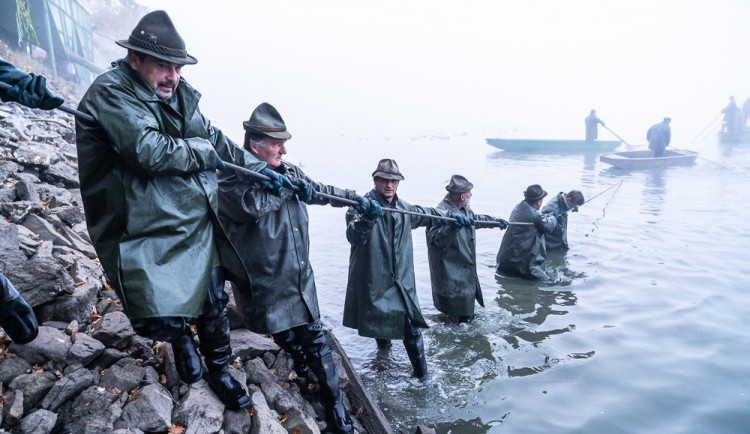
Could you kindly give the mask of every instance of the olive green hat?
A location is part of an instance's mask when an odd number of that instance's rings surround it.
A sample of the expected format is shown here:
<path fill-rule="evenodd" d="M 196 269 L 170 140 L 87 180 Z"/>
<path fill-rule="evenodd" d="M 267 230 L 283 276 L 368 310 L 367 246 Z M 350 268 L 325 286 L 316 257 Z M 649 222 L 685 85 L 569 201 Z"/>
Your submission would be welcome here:
<path fill-rule="evenodd" d="M 168 15 L 165 11 L 159 10 L 144 15 L 138 23 L 127 40 L 116 41 L 117 44 L 125 48 L 146 54 L 170 63 L 181 65 L 196 64 L 198 59 L 186 53 L 185 43 L 178 33 Z"/>
<path fill-rule="evenodd" d="M 453 175 L 449 183 L 446 187 L 446 190 L 451 193 L 460 194 L 470 191 L 473 187 L 473 184 L 464 177 L 460 175 Z"/>
<path fill-rule="evenodd" d="M 381 159 L 378 164 L 377 168 L 372 174 L 373 178 L 377 177 L 390 180 L 405 180 L 404 176 L 400 172 L 398 166 L 395 160 L 389 159 Z"/>
<path fill-rule="evenodd" d="M 539 184 L 529 185 L 524 193 L 525 200 L 528 202 L 533 203 L 538 201 L 542 199 L 547 196 L 547 192 L 543 190 L 543 188 Z"/>
<path fill-rule="evenodd" d="M 273 138 L 287 140 L 292 137 L 288 131 L 282 118 L 277 110 L 270 103 L 262 102 L 253 112 L 249 120 L 242 123 L 246 131 L 256 133 Z"/>

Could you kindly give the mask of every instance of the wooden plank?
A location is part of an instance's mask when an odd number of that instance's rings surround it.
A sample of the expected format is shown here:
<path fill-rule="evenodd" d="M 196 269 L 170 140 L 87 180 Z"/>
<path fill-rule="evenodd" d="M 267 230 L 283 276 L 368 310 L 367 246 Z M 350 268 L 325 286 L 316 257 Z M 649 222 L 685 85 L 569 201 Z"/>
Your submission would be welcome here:
<path fill-rule="evenodd" d="M 369 434 L 393 434 L 392 428 L 375 401 L 366 389 L 348 356 L 346 354 L 338 340 L 329 330 L 325 330 L 325 336 L 331 348 L 341 356 L 343 366 L 349 379 L 351 387 L 347 394 L 353 407 L 357 412 L 361 411 L 360 419 L 364 427 Z"/>

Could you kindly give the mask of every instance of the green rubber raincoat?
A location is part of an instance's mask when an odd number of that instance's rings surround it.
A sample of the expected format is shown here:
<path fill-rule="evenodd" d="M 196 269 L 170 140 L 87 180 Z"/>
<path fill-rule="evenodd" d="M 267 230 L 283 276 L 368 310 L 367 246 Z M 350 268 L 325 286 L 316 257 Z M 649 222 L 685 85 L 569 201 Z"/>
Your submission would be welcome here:
<path fill-rule="evenodd" d="M 543 215 L 529 203 L 522 200 L 513 210 L 510 217 L 511 224 L 504 235 L 497 257 L 497 271 L 518 275 L 530 279 L 549 279 L 543 268 L 546 257 L 545 234 L 552 232 L 557 225 L 555 217 L 551 215 Z M 532 223 L 532 225 L 513 225 L 514 222 L 525 223 Z"/>
<path fill-rule="evenodd" d="M 361 336 L 385 339 L 404 339 L 404 315 L 409 316 L 415 327 L 427 328 L 417 297 L 413 261 L 413 248 L 411 231 L 416 228 L 441 223 L 431 218 L 384 211 L 382 217 L 372 221 L 363 218 L 351 207 L 346 216 L 347 225 L 346 236 L 351 245 L 348 280 L 343 319 L 343 326 L 356 329 Z M 373 189 L 364 196 L 378 201 L 382 206 L 435 215 L 445 215 L 436 209 L 411 205 L 395 196 L 393 204 L 389 204 L 382 195 Z"/>
<path fill-rule="evenodd" d="M 483 297 L 476 270 L 476 251 L 475 228 L 458 227 L 451 225 L 431 226 L 426 230 L 426 234 L 432 289 L 432 295 L 434 306 L 441 312 L 448 315 L 461 316 L 474 315 L 475 299 L 484 308 Z M 473 219 L 477 222 L 476 227 L 480 228 L 494 227 L 490 225 L 484 225 L 480 222 L 495 221 L 494 217 L 487 215 L 476 215 L 467 203 L 459 209 L 448 193 L 436 209 L 444 211 L 448 214 L 457 213 Z"/>
<path fill-rule="evenodd" d="M 320 317 L 313 271 L 309 261 L 309 250 L 308 215 L 306 205 L 289 189 L 282 189 L 278 195 L 269 192 L 242 174 L 225 172 L 219 179 L 219 216 L 229 238 L 236 248 L 246 268 L 250 271 L 253 282 L 252 293 L 235 286 L 235 299 L 249 329 L 257 333 L 272 334 L 307 324 Z M 351 198 L 354 192 L 315 182 L 298 167 L 282 160 L 282 165 L 276 170 L 291 180 L 300 178 L 313 185 L 318 192 L 344 197 Z M 341 206 L 346 205 L 320 197 L 310 201 L 311 204 Z"/>
<path fill-rule="evenodd" d="M 568 250 L 567 231 L 568 211 L 569 209 L 565 200 L 564 194 L 562 191 L 541 208 L 542 214 L 551 214 L 558 211 L 562 216 L 562 221 L 558 223 L 558 224 L 552 232 L 545 234 L 545 245 L 547 251 L 557 251 Z"/>
<path fill-rule="evenodd" d="M 206 170 L 214 161 L 217 154 L 224 160 L 258 171 L 266 165 L 235 145 L 206 119 L 198 109 L 200 94 L 181 78 L 171 105 L 161 100 L 138 72 L 123 58 L 94 81 L 80 102 L 79 110 L 94 116 L 95 124 L 76 118 L 76 129 L 81 191 L 89 233 L 106 275 L 119 296 L 126 313 L 132 319 L 166 316 L 196 317 L 202 313 L 212 267 L 222 265 L 227 279 L 247 288 L 250 284 L 249 278 L 236 252 L 226 238 L 218 220 L 217 180 L 215 170 Z"/>

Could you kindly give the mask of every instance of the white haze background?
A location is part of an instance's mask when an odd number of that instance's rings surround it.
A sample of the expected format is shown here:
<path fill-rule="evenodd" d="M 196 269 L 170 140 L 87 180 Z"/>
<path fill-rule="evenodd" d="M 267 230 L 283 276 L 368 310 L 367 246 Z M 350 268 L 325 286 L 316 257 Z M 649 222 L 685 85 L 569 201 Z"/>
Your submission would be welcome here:
<path fill-rule="evenodd" d="M 582 138 L 584 118 L 593 107 L 612 130 L 633 144 L 644 144 L 645 129 L 665 116 L 672 117 L 673 145 L 684 147 L 717 116 L 732 94 L 740 105 L 750 94 L 750 62 L 747 48 L 750 43 L 750 2 L 743 0 L 695 1 L 330 1 L 251 1 L 143 0 L 143 5 L 168 12 L 199 64 L 183 68 L 183 76 L 203 94 L 202 111 L 235 140 L 242 140 L 242 124 L 259 102 L 268 101 L 279 109 L 298 144 L 330 138 L 408 138 L 414 135 L 477 134 L 487 136 Z M 613 138 L 606 131 L 600 130 L 600 139 Z"/>

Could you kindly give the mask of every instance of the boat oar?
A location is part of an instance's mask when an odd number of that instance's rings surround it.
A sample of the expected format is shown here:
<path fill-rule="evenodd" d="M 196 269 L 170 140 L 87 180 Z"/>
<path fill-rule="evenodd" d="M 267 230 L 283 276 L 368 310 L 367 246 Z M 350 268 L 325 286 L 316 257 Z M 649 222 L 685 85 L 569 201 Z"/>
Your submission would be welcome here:
<path fill-rule="evenodd" d="M 634 147 L 635 146 L 631 145 L 613 131 L 608 127 L 606 125 L 602 125 L 602 127 L 609 131 L 612 134 L 617 138 L 628 146 L 630 147 Z"/>
<path fill-rule="evenodd" d="M 95 120 L 92 116 L 69 107 L 61 105 L 55 109 L 57 109 L 90 122 L 95 122 Z M 12 86 L 4 82 L 0 81 L 0 90 L 6 90 L 12 87 Z"/>

